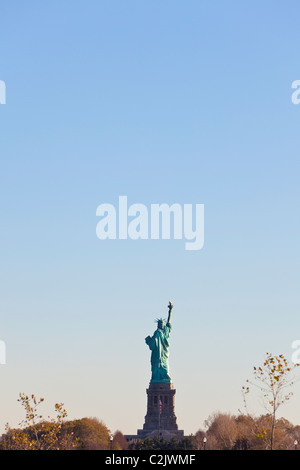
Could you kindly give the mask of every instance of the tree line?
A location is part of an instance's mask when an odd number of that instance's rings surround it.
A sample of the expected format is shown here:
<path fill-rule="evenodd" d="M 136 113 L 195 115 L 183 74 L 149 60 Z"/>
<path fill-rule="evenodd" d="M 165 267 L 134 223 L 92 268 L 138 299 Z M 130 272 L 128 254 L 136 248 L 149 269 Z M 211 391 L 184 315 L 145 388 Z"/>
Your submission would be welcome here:
<path fill-rule="evenodd" d="M 204 423 L 204 429 L 199 429 L 194 435 L 186 436 L 180 440 L 174 438 L 169 441 L 157 438 L 140 440 L 135 439 L 128 443 L 120 430 L 112 434 L 105 424 L 96 418 L 85 418 L 73 420 L 67 420 L 67 413 L 63 403 L 56 403 L 54 407 L 55 417 L 45 417 L 39 412 L 44 399 L 33 395 L 20 394 L 18 399 L 26 415 L 18 428 L 11 428 L 7 423 L 5 432 L 0 439 L 0 450 L 150 450 L 271 450 L 275 449 L 282 450 L 298 449 L 298 441 L 300 447 L 300 425 L 294 425 L 285 419 L 277 417 L 278 409 L 293 396 L 291 389 L 296 378 L 295 371 L 299 364 L 290 364 L 282 354 L 277 356 L 268 352 L 262 365 L 253 367 L 253 380 L 247 380 L 241 390 L 243 398 L 245 411 L 235 415 L 217 412 L 210 416 Z M 247 402 L 249 394 L 253 388 L 257 388 L 264 403 L 266 413 L 259 416 L 255 416 L 249 412 Z"/>

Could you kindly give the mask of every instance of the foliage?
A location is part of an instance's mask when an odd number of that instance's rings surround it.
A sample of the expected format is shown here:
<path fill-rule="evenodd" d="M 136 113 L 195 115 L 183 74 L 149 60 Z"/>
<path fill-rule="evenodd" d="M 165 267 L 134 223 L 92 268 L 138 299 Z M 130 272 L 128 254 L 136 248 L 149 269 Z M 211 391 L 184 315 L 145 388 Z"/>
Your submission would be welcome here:
<path fill-rule="evenodd" d="M 207 433 L 207 437 L 208 449 L 211 444 L 211 439 L 213 436 L 213 439 L 218 448 L 224 450 L 228 450 L 232 449 L 238 437 L 237 425 L 235 420 L 230 414 L 226 413 L 215 413 L 209 417 L 205 422 L 205 425 L 208 429 Z"/>
<path fill-rule="evenodd" d="M 211 450 L 264 450 L 269 448 L 270 434 L 272 430 L 272 423 L 270 415 L 266 414 L 258 417 L 251 416 L 248 414 L 240 414 L 235 416 L 228 413 L 215 413 L 208 418 L 205 423 L 208 429 L 205 434 L 207 438 L 206 449 Z M 300 441 L 300 426 L 293 426 L 287 419 L 281 418 L 275 422 L 275 443 L 274 448 L 278 450 L 285 450 L 294 449 L 294 439 Z M 199 430 L 194 437 L 196 438 L 204 436 L 204 431 Z"/>
<path fill-rule="evenodd" d="M 194 436 L 185 436 L 183 439 L 179 440 L 174 437 L 169 441 L 163 438 L 154 437 L 153 439 L 147 438 L 143 440 L 138 439 L 136 442 L 129 445 L 129 449 L 140 450 L 192 450 L 197 449 L 197 444 Z"/>
<path fill-rule="evenodd" d="M 127 450 L 128 448 L 128 443 L 121 431 L 117 430 L 114 434 L 113 436 L 112 445 L 112 449 L 115 450 Z"/>
<path fill-rule="evenodd" d="M 68 435 L 72 434 L 76 439 L 76 443 L 75 448 L 79 450 L 105 450 L 110 448 L 110 434 L 108 428 L 100 421 L 96 418 L 89 418 L 85 417 L 85 418 L 65 422 L 62 429 L 62 435 Z"/>
<path fill-rule="evenodd" d="M 266 443 L 266 447 L 272 450 L 274 446 L 276 419 L 276 414 L 279 407 L 291 398 L 293 394 L 290 390 L 291 387 L 294 383 L 294 378 L 290 375 L 299 364 L 290 365 L 284 355 L 275 356 L 271 353 L 267 353 L 266 358 L 262 366 L 252 368 L 255 382 L 251 382 L 247 379 L 247 383 L 252 385 L 259 389 L 262 394 L 265 408 L 267 412 L 270 425 L 267 430 L 263 428 L 258 432 L 258 436 Z M 246 396 L 250 391 L 249 385 L 242 387 L 242 391 L 246 410 L 247 410 Z"/>
<path fill-rule="evenodd" d="M 25 419 L 20 423 L 21 429 L 12 429 L 7 422 L 6 429 L 6 434 L 1 437 L 0 449 L 5 450 L 49 450 L 68 449 L 75 446 L 75 441 L 72 433 L 61 433 L 64 420 L 68 414 L 61 403 L 55 403 L 56 418 L 52 418 L 48 417 L 49 420 L 45 420 L 39 412 L 40 405 L 44 402 L 43 398 L 38 398 L 34 395 L 29 396 L 21 392 L 18 399 L 25 411 Z"/>

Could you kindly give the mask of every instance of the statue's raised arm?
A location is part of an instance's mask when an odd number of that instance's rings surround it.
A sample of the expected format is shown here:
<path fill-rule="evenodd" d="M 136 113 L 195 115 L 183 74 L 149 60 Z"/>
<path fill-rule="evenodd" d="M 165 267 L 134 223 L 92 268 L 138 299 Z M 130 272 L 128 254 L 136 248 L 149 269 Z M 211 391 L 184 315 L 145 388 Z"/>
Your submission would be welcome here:
<path fill-rule="evenodd" d="M 168 317 L 167 324 L 170 324 L 171 320 L 171 316 L 173 307 L 173 305 L 171 301 L 170 300 L 168 306 L 169 312 Z"/>

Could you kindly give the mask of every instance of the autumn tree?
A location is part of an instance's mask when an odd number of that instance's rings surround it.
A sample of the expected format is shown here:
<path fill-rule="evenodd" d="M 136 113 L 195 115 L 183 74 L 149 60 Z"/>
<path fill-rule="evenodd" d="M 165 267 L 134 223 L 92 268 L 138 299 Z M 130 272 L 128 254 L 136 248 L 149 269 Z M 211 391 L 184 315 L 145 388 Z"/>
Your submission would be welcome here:
<path fill-rule="evenodd" d="M 127 450 L 128 448 L 128 443 L 126 439 L 121 431 L 117 430 L 114 434 L 113 436 L 112 445 L 112 449 L 117 450 Z"/>
<path fill-rule="evenodd" d="M 234 446 L 238 438 L 238 431 L 236 422 L 235 417 L 228 413 L 217 413 L 212 413 L 204 423 L 207 428 L 206 437 L 207 435 L 207 449 L 211 449 L 213 444 L 215 449 L 226 450 L 231 450 Z"/>
<path fill-rule="evenodd" d="M 276 421 L 276 415 L 278 408 L 291 398 L 293 394 L 291 388 L 294 382 L 294 375 L 292 374 L 294 370 L 299 364 L 290 365 L 284 355 L 275 356 L 271 353 L 267 353 L 266 358 L 262 366 L 256 367 L 253 368 L 254 382 L 247 380 L 247 385 L 242 387 L 242 391 L 245 405 L 248 414 L 246 398 L 247 395 L 250 391 L 251 385 L 259 389 L 262 395 L 265 408 L 269 417 L 270 426 L 270 430 L 268 433 L 266 428 L 261 429 L 259 436 L 269 444 L 267 446 L 271 451 L 274 447 L 274 441 Z"/>
<path fill-rule="evenodd" d="M 198 450 L 204 450 L 204 446 L 206 449 L 206 440 L 205 443 L 205 447 L 204 444 L 204 438 L 206 438 L 206 434 L 204 430 L 200 429 L 195 433 L 194 437 L 195 447 Z"/>
<path fill-rule="evenodd" d="M 105 450 L 110 448 L 110 433 L 108 428 L 101 421 L 96 418 L 88 418 L 83 418 L 65 422 L 62 429 L 62 435 L 68 435 L 72 434 L 76 440 L 76 449 L 81 450 Z"/>
<path fill-rule="evenodd" d="M 39 410 L 41 405 L 44 401 L 43 397 L 38 399 L 34 394 L 30 396 L 20 392 L 18 399 L 25 411 L 25 417 L 20 424 L 21 429 L 12 429 L 7 423 L 6 428 L 6 434 L 2 436 L 0 448 L 4 450 L 49 450 L 68 449 L 74 447 L 74 441 L 72 433 L 66 433 L 62 437 L 61 432 L 64 420 L 68 416 L 63 403 L 56 403 L 55 406 L 56 417 L 45 419 Z"/>

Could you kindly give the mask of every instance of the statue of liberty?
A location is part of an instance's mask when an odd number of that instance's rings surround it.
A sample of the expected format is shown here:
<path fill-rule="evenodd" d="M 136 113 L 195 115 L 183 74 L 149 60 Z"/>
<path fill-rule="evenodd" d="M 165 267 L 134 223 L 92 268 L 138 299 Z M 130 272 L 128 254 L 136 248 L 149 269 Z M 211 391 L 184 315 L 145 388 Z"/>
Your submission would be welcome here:
<path fill-rule="evenodd" d="M 168 315 L 168 319 L 166 323 L 162 318 L 157 320 L 157 328 L 152 337 L 148 336 L 145 340 L 146 343 L 149 347 L 152 352 L 151 355 L 151 368 L 152 372 L 151 383 L 171 383 L 171 379 L 169 375 L 168 352 L 169 346 L 169 342 L 168 340 L 172 327 L 170 322 L 173 305 L 170 300 L 168 307 L 169 311 Z"/>

